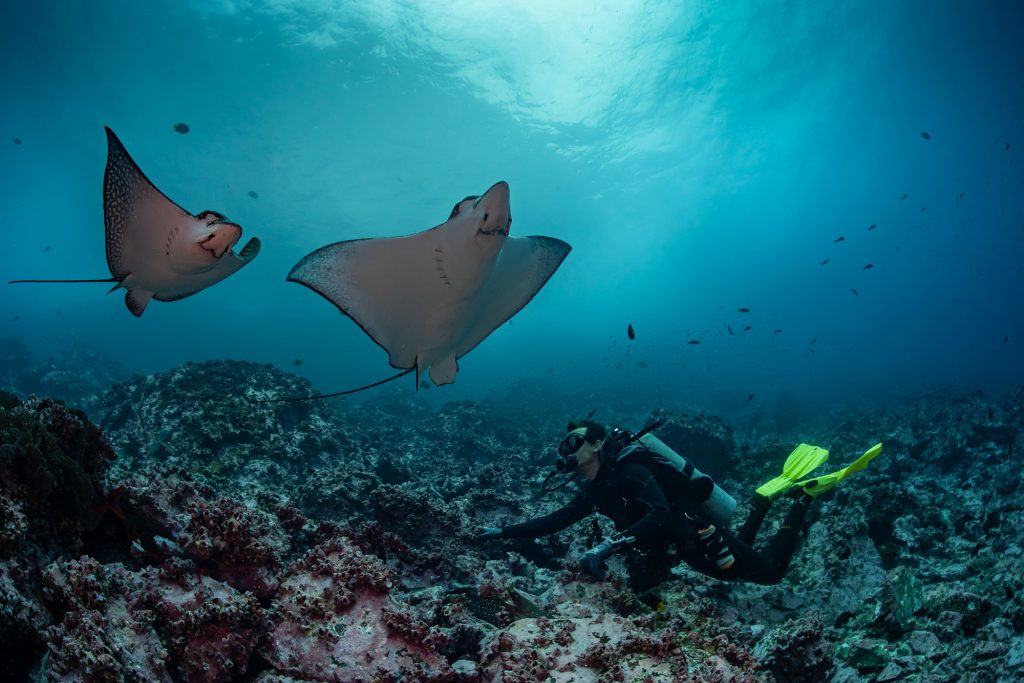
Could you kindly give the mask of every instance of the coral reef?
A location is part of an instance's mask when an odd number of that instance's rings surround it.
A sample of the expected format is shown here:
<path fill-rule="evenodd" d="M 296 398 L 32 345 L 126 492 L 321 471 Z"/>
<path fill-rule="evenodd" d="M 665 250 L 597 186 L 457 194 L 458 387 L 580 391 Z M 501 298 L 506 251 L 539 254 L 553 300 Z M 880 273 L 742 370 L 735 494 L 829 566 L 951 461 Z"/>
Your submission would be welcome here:
<path fill-rule="evenodd" d="M 254 399 L 312 394 L 309 382 L 266 365 L 235 361 L 188 363 L 163 375 L 143 377 L 137 375 L 109 389 L 97 417 L 121 457 L 110 476 L 117 477 L 136 469 L 156 463 L 186 467 L 191 473 L 217 485 L 218 489 L 244 498 L 258 489 L 281 498 L 307 477 L 311 468 L 325 464 L 352 450 L 344 429 L 323 402 L 253 403 Z"/>
<path fill-rule="evenodd" d="M 837 468 L 881 440 L 885 455 L 814 504 L 800 548 L 783 582 L 774 586 L 718 582 L 679 566 L 657 592 L 639 597 L 627 591 L 623 559 L 612 556 L 607 581 L 592 582 L 574 560 L 610 529 L 605 520 L 581 524 L 538 541 L 474 541 L 476 525 L 498 526 L 549 512 L 569 499 L 572 489 L 537 495 L 567 416 L 526 406 L 527 386 L 478 402 L 461 401 L 435 407 L 407 395 L 358 403 L 251 404 L 247 398 L 308 393 L 305 381 L 266 366 L 228 361 L 196 364 L 115 385 L 96 407 L 106 433 L 58 401 L 0 395 L 0 649 L 17 654 L 0 664 L 0 677 L 19 680 L 359 681 L 898 681 L 1013 681 L 1024 675 L 1024 598 L 1022 477 L 1014 457 L 1024 446 L 1024 389 L 996 401 L 977 394 L 928 396 L 891 410 L 849 411 L 784 434 L 748 424 L 742 431 L 716 417 L 675 409 L 620 416 L 631 429 L 664 418 L 659 436 L 733 491 L 741 504 L 733 523 L 742 523 L 747 492 L 775 473 L 792 446 L 804 440 L 827 446 Z M 761 534 L 770 537 L 789 503 L 777 501 Z M 536 400 L 583 406 L 588 399 L 551 393 Z M 776 430 L 791 418 L 766 416 Z"/>

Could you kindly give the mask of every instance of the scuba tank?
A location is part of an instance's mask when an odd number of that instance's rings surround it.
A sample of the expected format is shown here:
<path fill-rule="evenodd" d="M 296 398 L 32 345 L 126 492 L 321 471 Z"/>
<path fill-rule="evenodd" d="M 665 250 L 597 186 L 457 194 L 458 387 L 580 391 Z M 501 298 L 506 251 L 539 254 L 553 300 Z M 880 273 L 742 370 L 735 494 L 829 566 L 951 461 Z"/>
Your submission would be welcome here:
<path fill-rule="evenodd" d="M 737 506 L 737 501 L 708 476 L 704 474 L 690 461 L 677 453 L 666 444 L 648 431 L 649 428 L 642 431 L 636 440 L 650 451 L 656 463 L 671 468 L 688 479 L 687 486 L 689 496 L 696 505 L 696 511 L 700 517 L 720 526 L 726 526 L 733 515 Z M 629 453 L 620 453 L 619 457 L 628 457 Z"/>

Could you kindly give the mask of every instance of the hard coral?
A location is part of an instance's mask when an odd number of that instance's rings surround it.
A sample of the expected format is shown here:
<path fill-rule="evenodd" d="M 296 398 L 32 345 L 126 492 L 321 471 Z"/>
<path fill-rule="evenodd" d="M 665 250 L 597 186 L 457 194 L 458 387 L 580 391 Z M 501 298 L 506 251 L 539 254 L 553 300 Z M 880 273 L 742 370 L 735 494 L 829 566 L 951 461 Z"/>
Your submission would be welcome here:
<path fill-rule="evenodd" d="M 375 558 L 365 555 L 346 539 L 338 538 L 323 542 L 292 565 L 273 603 L 274 615 L 266 655 L 271 664 L 282 672 L 322 681 L 351 681 L 362 680 L 441 681 L 451 677 L 450 668 L 438 652 L 439 640 L 428 627 L 411 619 L 387 596 L 395 575 Z"/>
<path fill-rule="evenodd" d="M 806 614 L 800 618 L 777 626 L 754 648 L 760 662 L 760 667 L 773 673 L 777 680 L 795 683 L 813 683 L 824 680 L 833 666 L 832 645 L 824 638 L 822 622 L 813 614 Z"/>
<path fill-rule="evenodd" d="M 153 625 L 152 613 L 134 600 L 142 586 L 141 579 L 118 566 L 104 566 L 89 557 L 81 560 L 63 561 L 50 565 L 44 574 L 46 600 L 62 616 L 58 624 L 45 629 L 44 636 L 50 652 L 44 660 L 47 676 L 56 680 L 109 682 L 132 681 L 143 682 L 172 680 L 166 668 L 168 656 Z"/>
<path fill-rule="evenodd" d="M 29 399 L 22 403 L 8 394 L 0 411 L 0 494 L 13 501 L 6 506 L 11 510 L 18 509 L 29 521 L 29 533 L 36 537 L 57 540 L 61 545 L 73 547 L 78 544 L 81 531 L 94 527 L 99 518 L 94 506 L 103 496 L 101 481 L 107 463 L 115 457 L 102 432 L 89 422 L 85 414 L 50 399 Z M 17 519 L 11 511 L 8 516 Z"/>
<path fill-rule="evenodd" d="M 176 576 L 150 568 L 147 572 L 152 581 L 146 600 L 159 616 L 158 629 L 171 650 L 172 668 L 184 679 L 197 682 L 229 681 L 246 672 L 249 659 L 266 627 L 263 611 L 253 595 L 240 593 L 228 585 L 206 576 L 196 577 L 192 575 Z"/>

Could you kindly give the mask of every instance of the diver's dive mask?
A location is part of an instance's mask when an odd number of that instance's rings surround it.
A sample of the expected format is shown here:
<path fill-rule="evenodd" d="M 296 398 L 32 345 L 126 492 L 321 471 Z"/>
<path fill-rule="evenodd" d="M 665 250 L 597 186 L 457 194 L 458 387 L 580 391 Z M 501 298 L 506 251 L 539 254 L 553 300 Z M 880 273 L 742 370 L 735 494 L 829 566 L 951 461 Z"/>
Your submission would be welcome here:
<path fill-rule="evenodd" d="M 558 457 L 556 460 L 555 467 L 558 472 L 570 472 L 576 468 L 578 464 L 575 454 L 577 453 L 586 441 L 585 435 L 579 432 L 570 432 L 560 444 L 558 447 Z"/>

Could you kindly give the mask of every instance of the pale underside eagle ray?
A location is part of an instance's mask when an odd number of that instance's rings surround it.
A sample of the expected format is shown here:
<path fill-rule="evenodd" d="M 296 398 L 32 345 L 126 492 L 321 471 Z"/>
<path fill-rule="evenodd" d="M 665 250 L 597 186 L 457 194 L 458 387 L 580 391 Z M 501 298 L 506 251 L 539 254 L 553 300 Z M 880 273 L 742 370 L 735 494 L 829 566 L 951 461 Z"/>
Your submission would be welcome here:
<path fill-rule="evenodd" d="M 304 285 L 322 295 L 356 323 L 388 353 L 390 365 L 403 372 L 365 387 L 331 394 L 272 401 L 313 399 L 352 393 L 416 371 L 416 387 L 425 372 L 436 386 L 454 382 L 458 369 L 458 360 L 527 305 L 559 267 L 572 248 L 565 241 L 545 236 L 510 237 L 509 185 L 501 180 L 480 196 L 472 196 L 457 202 L 445 224 L 405 237 L 349 240 L 327 245 L 305 256 L 291 270 L 287 279 Z"/>
<path fill-rule="evenodd" d="M 163 194 L 144 174 L 111 129 L 107 127 L 108 156 L 104 175 L 103 192 L 107 263 L 112 277 L 86 280 L 15 280 L 10 282 L 114 282 L 112 291 L 124 287 L 126 305 L 135 316 L 140 317 L 151 299 L 167 302 L 183 299 L 225 279 L 253 260 L 260 253 L 260 239 L 253 237 L 236 255 L 232 250 L 242 235 L 242 228 L 215 211 L 204 211 L 194 215 L 184 210 Z"/>

